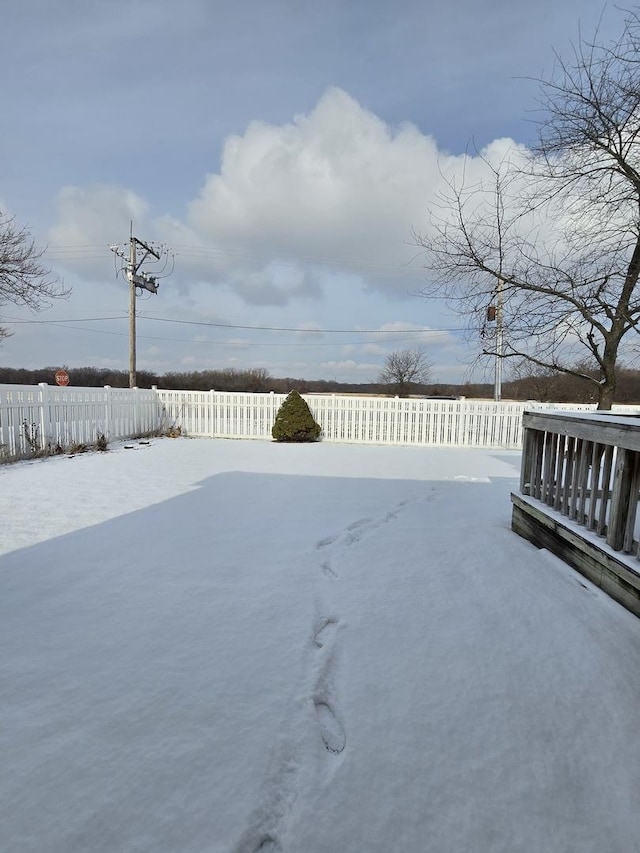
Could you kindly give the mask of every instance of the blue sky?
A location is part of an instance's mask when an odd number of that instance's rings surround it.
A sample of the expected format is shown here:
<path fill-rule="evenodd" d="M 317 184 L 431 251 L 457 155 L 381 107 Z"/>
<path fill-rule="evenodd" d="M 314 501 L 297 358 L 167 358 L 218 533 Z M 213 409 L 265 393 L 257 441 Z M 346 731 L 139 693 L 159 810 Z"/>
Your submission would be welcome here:
<path fill-rule="evenodd" d="M 412 231 L 424 232 L 442 173 L 477 167 L 476 149 L 498 153 L 534 141 L 537 85 L 530 80 L 552 71 L 554 49 L 566 57 L 579 32 L 591 36 L 601 19 L 601 38 L 618 35 L 621 13 L 592 0 L 542 0 L 533 6 L 520 0 L 456 0 L 448 3 L 362 0 L 238 0 L 232 3 L 201 0 L 57 0 L 27 0 L 5 6 L 0 37 L 3 124 L 0 136 L 0 210 L 16 216 L 47 249 L 46 260 L 72 290 L 69 299 L 37 315 L 5 304 L 0 313 L 13 334 L 0 348 L 0 363 L 17 367 L 90 365 L 128 369 L 127 287 L 108 246 L 127 242 L 131 219 L 137 237 L 167 245 L 175 262 L 172 275 L 162 279 L 159 293 L 138 299 L 138 367 L 159 372 L 263 366 L 273 375 L 373 382 L 389 352 L 413 345 L 425 348 L 435 382 L 461 381 L 475 352 L 464 340 L 455 308 L 416 295 L 428 276 L 412 240 Z"/>

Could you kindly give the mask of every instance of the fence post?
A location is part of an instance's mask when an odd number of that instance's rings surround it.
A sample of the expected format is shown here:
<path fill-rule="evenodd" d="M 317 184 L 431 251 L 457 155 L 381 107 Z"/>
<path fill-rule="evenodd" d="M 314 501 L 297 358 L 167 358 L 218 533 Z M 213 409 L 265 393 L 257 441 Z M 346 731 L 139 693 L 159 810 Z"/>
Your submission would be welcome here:
<path fill-rule="evenodd" d="M 112 405 L 111 386 L 105 384 L 104 388 L 105 394 L 105 436 L 107 440 L 111 440 L 112 433 L 112 429 L 111 425 L 112 421 Z"/>
<path fill-rule="evenodd" d="M 44 451 L 46 447 L 46 436 L 48 424 L 51 420 L 50 411 L 48 413 L 48 417 L 45 416 L 45 407 L 50 410 L 50 399 L 47 383 L 39 383 L 40 393 L 40 397 L 39 406 L 40 410 L 39 415 L 39 444 L 40 450 Z"/>
<path fill-rule="evenodd" d="M 133 437 L 137 437 L 140 433 L 138 411 L 138 389 L 136 385 L 130 390 L 129 401 L 129 410 L 131 414 L 131 406 L 133 409 Z"/>
<path fill-rule="evenodd" d="M 215 393 L 216 393 L 214 389 L 210 389 L 209 393 L 210 395 L 210 402 L 209 425 L 209 431 L 211 437 L 215 437 L 215 425 L 216 421 L 215 416 Z"/>
<path fill-rule="evenodd" d="M 390 422 L 388 434 L 388 443 L 394 444 L 396 443 L 397 427 L 398 414 L 397 413 L 398 397 L 396 394 L 391 401 L 390 409 L 389 409 L 391 421 Z"/>
<path fill-rule="evenodd" d="M 276 418 L 275 403 L 275 393 L 272 389 L 269 393 L 269 399 L 270 423 L 268 427 L 268 437 L 271 438 L 271 431 Z"/>
<path fill-rule="evenodd" d="M 153 428 L 154 431 L 162 430 L 163 426 L 162 405 L 158 393 L 158 389 L 157 385 L 151 385 L 151 390 L 155 395 L 152 412 Z"/>
<path fill-rule="evenodd" d="M 332 392 L 331 398 L 330 421 L 331 426 L 330 431 L 325 431 L 325 437 L 332 439 L 337 439 L 337 429 L 336 425 L 337 421 L 337 407 L 336 394 Z M 327 432 L 329 432 L 328 436 Z"/>

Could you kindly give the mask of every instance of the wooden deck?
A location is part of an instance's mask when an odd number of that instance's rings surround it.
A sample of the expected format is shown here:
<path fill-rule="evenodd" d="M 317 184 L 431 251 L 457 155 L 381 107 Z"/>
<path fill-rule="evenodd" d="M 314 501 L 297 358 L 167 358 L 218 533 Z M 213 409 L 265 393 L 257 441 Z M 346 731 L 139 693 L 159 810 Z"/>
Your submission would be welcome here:
<path fill-rule="evenodd" d="M 512 494 L 512 529 L 539 547 L 548 549 L 565 561 L 633 613 L 640 616 L 640 565 L 638 511 L 638 500 L 640 493 L 640 420 L 634 417 L 605 414 L 547 413 L 525 412 L 523 418 L 524 440 L 519 494 Z"/>

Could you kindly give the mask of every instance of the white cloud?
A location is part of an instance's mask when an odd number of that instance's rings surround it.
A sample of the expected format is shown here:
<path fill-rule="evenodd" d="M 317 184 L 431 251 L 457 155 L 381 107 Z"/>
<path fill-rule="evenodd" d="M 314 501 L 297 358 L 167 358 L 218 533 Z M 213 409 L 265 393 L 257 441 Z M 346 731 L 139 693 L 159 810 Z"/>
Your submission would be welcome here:
<path fill-rule="evenodd" d="M 295 334 L 297 339 L 301 341 L 307 340 L 318 341 L 324 337 L 324 333 L 320 324 L 314 321 L 303 321 L 296 324 L 296 328 L 298 329 Z"/>
<path fill-rule="evenodd" d="M 421 225 L 428 196 L 440 179 L 437 166 L 439 155 L 434 141 L 409 123 L 394 130 L 340 89 L 330 89 L 308 115 L 298 115 L 290 125 L 275 126 L 253 121 L 243 136 L 230 137 L 224 145 L 220 173 L 209 175 L 201 192 L 189 207 L 189 226 L 204 237 L 240 251 L 328 265 L 354 265 L 363 274 L 376 274 L 380 265 L 398 266 L 409 258 L 405 243 L 410 239 L 411 227 Z"/>
<path fill-rule="evenodd" d="M 390 337 L 397 336 L 403 332 L 410 333 L 406 335 L 407 345 L 403 348 L 422 347 L 437 344 L 441 345 L 454 339 L 446 329 L 432 329 L 423 325 L 419 325 L 403 321 L 392 321 L 381 325 L 380 330 L 389 334 L 383 337 Z"/>
<path fill-rule="evenodd" d="M 247 260 L 259 256 L 357 272 L 369 288 L 404 296 L 409 289 L 406 266 L 416 254 L 411 231 L 427 228 L 429 206 L 440 189 L 457 174 L 474 183 L 488 169 L 481 156 L 452 156 L 438 150 L 434 140 L 409 123 L 392 128 L 340 89 L 329 89 L 309 114 L 297 116 L 292 123 L 279 126 L 253 121 L 242 136 L 228 137 L 223 150 L 220 172 L 208 176 L 197 198 L 189 206 L 188 225 L 192 231 Z M 481 155 L 491 162 L 500 162 L 514 146 L 509 139 L 494 141 Z"/>
<path fill-rule="evenodd" d="M 346 373 L 351 374 L 354 372 L 371 374 L 373 382 L 381 367 L 375 363 L 370 363 L 360 362 L 353 360 L 343 360 L 341 361 L 325 361 L 320 363 L 319 367 L 326 371 L 326 378 L 330 378 L 334 375 L 339 376 Z M 367 380 L 361 377 L 361 381 L 367 381 Z"/>
<path fill-rule="evenodd" d="M 389 351 L 387 347 L 378 344 L 370 343 L 371 344 L 366 344 L 359 348 L 359 352 L 367 355 L 382 356 L 387 355 Z M 345 355 L 353 352 L 357 349 L 352 345 L 344 348 Z"/>
<path fill-rule="evenodd" d="M 316 276 L 312 270 L 306 270 L 299 266 L 282 267 L 277 264 L 270 263 L 263 269 L 252 271 L 234 271 L 227 277 L 227 282 L 234 292 L 250 305 L 284 305 L 293 299 L 304 298 L 319 299 L 321 295 L 321 289 Z"/>
<path fill-rule="evenodd" d="M 58 221 L 48 234 L 51 245 L 107 245 L 117 238 L 126 239 L 131 219 L 148 240 L 160 240 L 174 248 L 178 259 L 173 284 L 190 290 L 196 282 L 227 286 L 248 305 L 284 305 L 300 299 L 320 299 L 323 277 L 339 273 L 351 275 L 363 289 L 405 298 L 421 286 L 423 273 L 411 232 L 428 229 L 429 211 L 446 180 L 475 184 L 488 169 L 482 157 L 495 163 L 520 150 L 508 139 L 495 140 L 478 156 L 453 156 L 438 150 L 435 140 L 410 123 L 391 127 L 339 88 L 329 89 L 308 114 L 299 115 L 289 124 L 250 123 L 243 135 L 229 136 L 224 144 L 219 172 L 208 174 L 198 195 L 188 206 L 186 222 L 169 213 L 149 219 L 148 203 L 131 190 L 112 186 L 66 187 L 58 198 Z M 91 261 L 73 260 L 73 270 L 88 275 Z M 95 261 L 90 274 L 97 275 Z"/>
<path fill-rule="evenodd" d="M 412 334 L 426 324 L 389 319 L 389 299 L 395 302 L 394 314 L 401 317 L 397 297 L 413 298 L 425 279 L 410 235 L 428 228 L 428 211 L 447 180 L 477 182 L 488 169 L 481 156 L 449 156 L 414 125 L 390 126 L 340 89 L 329 89 L 311 111 L 282 126 L 253 121 L 243 134 L 226 138 L 218 172 L 209 174 L 182 219 L 173 211 L 155 216 L 146 200 L 128 188 L 103 185 L 64 188 L 58 198 L 56 222 L 48 235 L 51 247 L 68 247 L 56 256 L 56 263 L 72 270 L 83 283 L 74 291 L 73 304 L 82 312 L 95 302 L 99 282 L 113 280 L 113 257 L 107 247 L 115 240 L 126 241 L 132 219 L 135 233 L 147 241 L 167 243 L 176 251 L 176 268 L 155 296 L 138 306 L 141 319 L 155 315 L 174 320 L 300 328 L 296 361 L 285 360 L 284 350 L 260 350 L 259 342 L 277 344 L 264 337 L 251 343 L 250 355 L 278 374 L 335 372 L 339 377 L 377 375 L 385 353 L 410 346 L 423 346 L 434 364 L 461 354 L 460 341 L 441 329 L 457 323 L 439 319 L 445 306 L 423 302 L 409 312 L 412 317 L 427 314 L 434 329 Z M 183 364 L 229 364 L 230 353 L 224 353 L 218 331 L 205 346 L 203 331 L 198 354 L 179 353 Z M 366 344 L 322 335 L 325 328 L 376 329 L 386 332 Z M 481 154 L 492 162 L 500 162 L 514 146 L 509 139 L 492 142 Z M 155 334 L 180 343 L 184 331 L 166 326 L 154 330 L 148 318 L 139 333 Z M 74 255 L 70 248 L 79 245 L 101 249 L 101 254 Z M 111 293 L 126 310 L 126 288 Z M 170 358 L 148 351 L 158 367 Z M 304 341 L 328 346 L 304 349 Z M 182 341 L 189 348 L 198 344 L 194 339 Z"/>
<path fill-rule="evenodd" d="M 116 186 L 96 185 L 84 187 L 67 186 L 60 191 L 57 201 L 58 223 L 48 232 L 51 245 L 71 245 L 98 244 L 107 246 L 114 241 L 114 234 L 124 239 L 128 238 L 130 222 L 133 221 L 138 226 L 144 223 L 148 213 L 148 203 L 131 190 Z"/>

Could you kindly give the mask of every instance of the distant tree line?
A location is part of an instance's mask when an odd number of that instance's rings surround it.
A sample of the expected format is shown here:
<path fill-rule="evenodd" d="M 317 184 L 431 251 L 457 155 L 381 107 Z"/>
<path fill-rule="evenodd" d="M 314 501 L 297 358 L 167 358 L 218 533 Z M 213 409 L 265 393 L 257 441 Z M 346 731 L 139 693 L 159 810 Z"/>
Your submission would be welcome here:
<path fill-rule="evenodd" d="M 226 368 L 225 369 L 182 372 L 171 372 L 160 374 L 142 370 L 137 371 L 138 388 L 157 387 L 170 390 L 186 390 L 244 392 L 273 392 L 287 394 L 293 390 L 303 393 L 373 393 L 378 394 L 391 393 L 390 387 L 382 382 L 368 383 L 345 383 L 334 380 L 309 380 L 291 377 L 275 378 L 266 370 L 261 368 L 248 369 Z M 127 371 L 104 368 L 86 367 L 69 368 L 64 366 L 70 376 L 71 385 L 78 387 L 100 387 L 129 388 L 129 375 Z M 0 384 L 20 384 L 29 385 L 41 383 L 55 384 L 55 374 L 58 367 L 50 366 L 38 369 L 0 367 Z M 435 386 L 416 383 L 410 388 L 413 394 L 432 394 Z"/>
<path fill-rule="evenodd" d="M 308 380 L 292 377 L 274 378 L 264 369 L 227 369 L 156 374 L 148 371 L 137 371 L 139 387 L 148 388 L 155 386 L 162 389 L 243 392 L 271 392 L 286 394 L 293 390 L 301 393 L 382 395 L 393 396 L 398 392 L 395 385 L 381 382 L 363 383 L 346 383 L 333 380 Z M 523 401 L 596 403 L 597 397 L 593 382 L 578 376 L 545 369 L 529 364 L 522 364 L 512 371 L 512 378 L 502 384 L 503 399 Z M 423 383 L 411 383 L 410 396 L 452 397 L 461 396 L 469 398 L 493 399 L 493 383 L 474 383 L 446 384 L 433 382 Z M 128 371 L 89 367 L 68 368 L 72 387 L 102 387 L 127 388 L 129 383 Z M 55 384 L 56 366 L 31 370 L 19 368 L 0 367 L 0 384 L 34 385 L 40 383 Z M 640 370 L 620 367 L 615 398 L 616 403 L 640 403 Z M 589 368 L 584 364 L 581 371 L 586 372 Z"/>
<path fill-rule="evenodd" d="M 598 403 L 598 392 L 594 379 L 598 376 L 597 367 L 584 363 L 579 363 L 573 366 L 573 374 L 555 371 L 529 362 L 514 368 L 511 381 L 503 383 L 503 397 L 519 400 L 535 400 L 543 402 L 565 402 Z M 640 370 L 618 366 L 616 390 L 614 398 L 614 403 L 640 403 Z"/>

